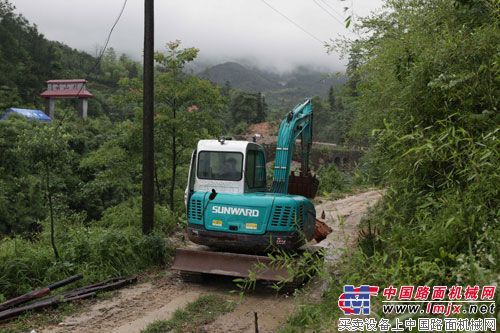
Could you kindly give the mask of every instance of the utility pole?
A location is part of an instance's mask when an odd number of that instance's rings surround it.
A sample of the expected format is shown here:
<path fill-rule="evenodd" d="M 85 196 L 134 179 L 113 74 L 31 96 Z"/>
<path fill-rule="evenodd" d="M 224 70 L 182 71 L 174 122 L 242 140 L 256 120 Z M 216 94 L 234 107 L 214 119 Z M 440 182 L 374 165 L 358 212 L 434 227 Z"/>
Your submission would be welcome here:
<path fill-rule="evenodd" d="M 143 78 L 143 168 L 142 201 L 142 230 L 144 234 L 148 234 L 153 230 L 154 222 L 154 57 L 154 0 L 145 0 L 144 41 Z"/>

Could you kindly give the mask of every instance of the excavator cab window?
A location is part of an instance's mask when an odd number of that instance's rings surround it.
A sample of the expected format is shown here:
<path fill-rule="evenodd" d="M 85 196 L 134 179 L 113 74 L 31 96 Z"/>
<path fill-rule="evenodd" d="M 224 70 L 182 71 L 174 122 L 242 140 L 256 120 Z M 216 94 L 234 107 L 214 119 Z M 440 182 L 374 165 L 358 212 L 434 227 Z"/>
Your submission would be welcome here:
<path fill-rule="evenodd" d="M 239 152 L 227 152 L 205 151 L 200 151 L 198 159 L 198 166 L 197 175 L 199 179 L 234 181 L 239 181 L 242 177 L 243 154 Z"/>
<path fill-rule="evenodd" d="M 260 189 L 265 188 L 266 184 L 265 156 L 263 152 L 258 150 L 248 150 L 246 158 L 246 172 L 245 176 L 247 185 L 249 189 Z"/>

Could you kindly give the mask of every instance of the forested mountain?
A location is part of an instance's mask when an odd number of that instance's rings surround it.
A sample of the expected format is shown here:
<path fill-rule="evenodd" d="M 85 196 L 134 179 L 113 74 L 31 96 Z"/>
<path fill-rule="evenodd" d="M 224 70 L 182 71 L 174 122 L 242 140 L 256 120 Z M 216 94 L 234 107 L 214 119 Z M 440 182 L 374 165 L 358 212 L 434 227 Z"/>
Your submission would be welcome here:
<path fill-rule="evenodd" d="M 251 92 L 266 91 L 277 89 L 279 89 L 282 85 L 274 80 L 267 77 L 257 70 L 247 68 L 240 64 L 233 62 L 228 62 L 216 65 L 205 70 L 198 75 L 222 86 L 228 82 L 234 88 Z"/>
<path fill-rule="evenodd" d="M 306 97 L 320 96 L 326 98 L 329 90 L 331 86 L 339 85 L 345 81 L 344 77 L 336 76 L 331 73 L 321 72 L 303 67 L 299 67 L 288 73 L 280 74 L 264 71 L 257 68 L 249 68 L 234 62 L 226 62 L 206 69 L 200 73 L 198 75 L 211 81 L 221 86 L 225 86 L 229 85 L 233 88 L 251 92 L 261 92 L 266 96 L 266 100 L 271 107 L 281 107 L 288 108 L 294 105 L 299 101 Z"/>
<path fill-rule="evenodd" d="M 23 17 L 14 13 L 13 8 L 9 3 L 1 1 L 0 6 L 0 73 L 0 88 L 2 92 L 3 101 L 7 95 L 14 102 L 30 103 L 35 105 L 40 104 L 36 97 L 43 88 L 45 80 L 66 75 L 79 75 L 94 62 L 93 58 L 88 54 L 71 49 L 63 44 L 46 40 L 43 35 L 38 32 L 36 26 L 32 25 Z M 63 57 L 67 60 L 71 60 L 71 66 L 65 66 Z"/>

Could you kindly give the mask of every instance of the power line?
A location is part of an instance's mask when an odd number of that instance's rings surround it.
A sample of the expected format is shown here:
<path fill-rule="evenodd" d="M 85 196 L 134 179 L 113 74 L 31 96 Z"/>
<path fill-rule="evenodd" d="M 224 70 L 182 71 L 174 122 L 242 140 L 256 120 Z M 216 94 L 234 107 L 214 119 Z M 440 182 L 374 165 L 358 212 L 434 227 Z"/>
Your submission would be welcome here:
<path fill-rule="evenodd" d="M 97 67 L 100 63 L 104 54 L 105 50 L 106 50 L 112 34 L 122 15 L 125 9 L 128 0 L 124 0 L 123 4 L 119 13 L 119 14 L 115 20 L 107 36 L 104 46 L 101 51 L 96 61 L 96 62 L 92 68 L 87 74 L 88 77 Z"/>
<path fill-rule="evenodd" d="M 344 26 L 344 23 L 342 22 L 336 17 L 332 14 L 316 0 L 313 0 L 313 2 L 325 12 L 331 17 L 339 23 Z"/>
<path fill-rule="evenodd" d="M 324 41 L 323 41 L 311 33 L 287 16 L 274 7 L 264 0 L 260 0 L 264 3 L 270 8 L 277 13 L 287 20 L 295 26 L 301 30 L 312 38 L 324 45 Z"/>
<path fill-rule="evenodd" d="M 87 82 L 89 78 L 91 73 L 94 72 L 97 67 L 100 63 L 109 43 L 111 36 L 116 26 L 121 18 L 124 11 L 126 7 L 128 0 L 124 0 L 124 1 L 118 16 L 116 18 L 109 32 L 105 41 L 104 47 L 101 50 L 92 68 L 88 71 L 87 72 L 84 78 Z M 79 95 L 82 91 L 84 87 L 83 83 L 76 95 L 78 97 Z M 58 127 L 62 124 L 65 119 L 66 113 L 61 120 Z"/>
<path fill-rule="evenodd" d="M 325 0 L 320 0 L 320 1 L 333 11 L 335 13 L 338 15 L 339 19 L 344 19 L 344 16 L 340 13 Z"/>

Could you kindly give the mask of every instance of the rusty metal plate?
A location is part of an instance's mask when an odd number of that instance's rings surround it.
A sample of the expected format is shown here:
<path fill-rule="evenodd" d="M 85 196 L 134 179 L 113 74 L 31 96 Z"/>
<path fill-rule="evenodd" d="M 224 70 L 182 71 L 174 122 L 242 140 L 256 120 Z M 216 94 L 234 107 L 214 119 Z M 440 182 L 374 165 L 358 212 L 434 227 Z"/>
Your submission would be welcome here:
<path fill-rule="evenodd" d="M 171 268 L 175 270 L 191 272 L 205 273 L 245 278 L 249 276 L 249 271 L 255 272 L 257 280 L 280 281 L 289 277 L 286 268 L 277 268 L 271 267 L 271 260 L 266 256 L 251 255 L 225 252 L 205 251 L 201 250 L 179 249 L 176 252 L 173 264 Z M 265 269 L 261 266 L 265 264 Z"/>

